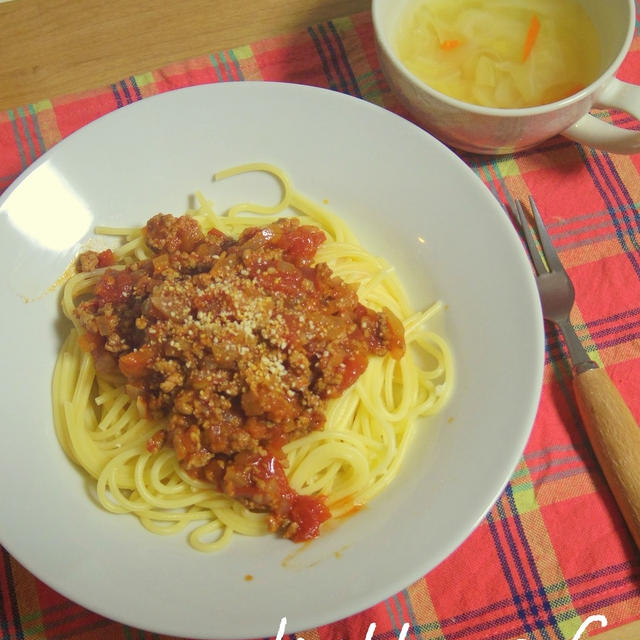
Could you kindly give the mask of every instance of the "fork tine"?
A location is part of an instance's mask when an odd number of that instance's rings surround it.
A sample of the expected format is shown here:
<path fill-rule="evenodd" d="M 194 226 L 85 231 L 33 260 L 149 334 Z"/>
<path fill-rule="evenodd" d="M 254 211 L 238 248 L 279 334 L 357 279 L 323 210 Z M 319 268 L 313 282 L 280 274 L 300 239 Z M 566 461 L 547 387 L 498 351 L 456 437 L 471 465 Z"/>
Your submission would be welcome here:
<path fill-rule="evenodd" d="M 551 239 L 541 217 L 533 197 L 530 194 L 529 200 L 536 226 L 537 231 L 544 254 L 545 259 L 550 269 L 553 270 L 564 271 L 564 268 L 559 258 L 556 250 L 552 243 Z"/>
<path fill-rule="evenodd" d="M 548 270 L 540 255 L 539 251 L 525 215 L 521 204 L 518 199 L 515 203 L 515 209 L 519 223 L 533 263 L 536 271 L 538 275 L 546 273 Z"/>

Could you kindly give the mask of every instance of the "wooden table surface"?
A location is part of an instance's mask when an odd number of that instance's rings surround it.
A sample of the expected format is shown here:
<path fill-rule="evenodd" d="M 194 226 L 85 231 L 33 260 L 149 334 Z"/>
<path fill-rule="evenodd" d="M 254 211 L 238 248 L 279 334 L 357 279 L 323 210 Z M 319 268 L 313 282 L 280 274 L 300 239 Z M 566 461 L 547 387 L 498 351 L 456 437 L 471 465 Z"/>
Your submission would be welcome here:
<path fill-rule="evenodd" d="M 27 0 L 0 1 L 0 109 L 6 109 L 48 98 L 105 85 L 132 74 L 142 73 L 173 62 L 248 43 L 264 38 L 296 30 L 332 18 L 349 15 L 369 8 L 370 0 Z"/>
<path fill-rule="evenodd" d="M 132 74 L 140 73 L 177 61 L 240 45 L 295 30 L 329 19 L 367 10 L 371 0 L 176 0 L 169 2 L 152 0 L 0 0 L 0 109 L 8 109 L 40 100 L 105 85 Z M 598 640 L 640 640 L 640 620 L 625 626 L 599 633 L 599 624 L 593 624 L 580 640 L 597 635 Z"/>

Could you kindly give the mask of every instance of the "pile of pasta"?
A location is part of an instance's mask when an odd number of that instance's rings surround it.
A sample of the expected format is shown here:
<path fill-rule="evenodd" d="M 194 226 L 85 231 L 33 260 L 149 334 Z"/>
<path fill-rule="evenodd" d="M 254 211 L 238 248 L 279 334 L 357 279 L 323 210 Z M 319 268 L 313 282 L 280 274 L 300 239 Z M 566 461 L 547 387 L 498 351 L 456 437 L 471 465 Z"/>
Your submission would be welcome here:
<path fill-rule="evenodd" d="M 276 205 L 240 203 L 219 216 L 201 193 L 196 194 L 197 206 L 189 212 L 206 232 L 213 227 L 235 238 L 246 228 L 269 223 L 291 210 L 305 224 L 313 224 L 323 229 L 328 238 L 317 251 L 316 261 L 326 262 L 337 276 L 357 285 L 360 302 L 377 311 L 387 306 L 404 324 L 407 349 L 404 358 L 372 357 L 364 373 L 341 397 L 327 402 L 325 428 L 284 445 L 288 466 L 286 472 L 291 487 L 300 494 L 324 495 L 333 519 L 343 517 L 369 502 L 395 479 L 421 418 L 438 413 L 446 402 L 453 387 L 452 352 L 443 337 L 429 328 L 431 318 L 442 311 L 444 305 L 438 301 L 425 310 L 414 311 L 393 268 L 384 260 L 367 252 L 340 218 L 296 190 L 283 170 L 270 164 L 252 163 L 216 173 L 215 181 L 246 172 L 265 171 L 280 181 L 282 196 Z M 67 456 L 94 479 L 97 500 L 107 510 L 116 514 L 132 514 L 152 533 L 170 535 L 186 530 L 189 544 L 199 551 L 215 551 L 227 545 L 235 534 L 260 536 L 268 533 L 266 514 L 251 512 L 239 502 L 216 491 L 210 484 L 193 478 L 180 466 L 173 449 L 163 448 L 151 454 L 145 445 L 160 425 L 139 415 L 135 400 L 126 393 L 124 378 L 97 376 L 91 356 L 80 349 L 73 311 L 78 301 L 90 292 L 105 269 L 72 275 L 64 286 L 62 311 L 74 325 L 60 351 L 53 378 L 53 406 L 56 434 Z M 121 246 L 113 251 L 118 264 L 151 256 L 141 228 L 97 228 L 96 233 L 123 237 Z"/>

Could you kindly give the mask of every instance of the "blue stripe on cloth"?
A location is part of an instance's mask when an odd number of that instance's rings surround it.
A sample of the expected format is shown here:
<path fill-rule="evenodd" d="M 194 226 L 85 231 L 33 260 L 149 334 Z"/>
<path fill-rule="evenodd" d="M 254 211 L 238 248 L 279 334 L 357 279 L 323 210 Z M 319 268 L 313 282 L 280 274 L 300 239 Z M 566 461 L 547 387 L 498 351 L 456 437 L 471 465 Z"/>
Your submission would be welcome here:
<path fill-rule="evenodd" d="M 640 279 L 640 265 L 636 256 L 633 251 L 629 249 L 625 240 L 625 233 L 616 213 L 618 208 L 612 201 L 611 194 L 604 186 L 611 186 L 610 180 L 606 176 L 607 172 L 602 162 L 603 153 L 592 150 L 588 150 L 580 146 L 580 155 L 596 189 L 602 198 L 616 231 L 616 236 L 620 245 L 632 266 L 636 274 Z"/>
<path fill-rule="evenodd" d="M 216 76 L 217 81 L 225 81 L 222 69 L 215 53 L 209 55 L 209 58 L 213 66 Z"/>
<path fill-rule="evenodd" d="M 600 613 L 607 607 L 634 599 L 640 597 L 637 589 L 632 588 L 629 590 L 616 596 L 608 595 L 604 596 L 598 600 L 585 604 L 580 607 L 581 612 L 585 614 Z M 599 592 L 603 594 L 607 592 Z"/>
<path fill-rule="evenodd" d="M 611 337 L 640 327 L 640 318 L 634 321 L 621 323 L 601 330 L 594 331 L 590 331 L 590 336 L 594 341 L 599 338 Z M 621 344 L 636 338 L 638 334 L 626 334 L 614 340 L 614 344 Z"/>
<path fill-rule="evenodd" d="M 38 116 L 34 106 L 31 103 L 28 108 L 32 123 L 33 123 L 34 133 L 39 146 L 39 150 L 37 153 L 38 156 L 46 151 L 46 145 L 44 141 L 40 127 Z"/>
<path fill-rule="evenodd" d="M 407 622 L 409 622 L 414 633 L 416 636 L 416 632 L 420 632 L 421 637 L 421 628 L 425 625 L 420 625 L 417 620 L 412 604 L 408 589 L 404 589 L 401 593 L 407 612 Z"/>
<path fill-rule="evenodd" d="M 503 495 L 511 509 L 514 516 L 507 518 L 501 500 L 494 505 L 501 518 L 497 522 L 490 513 L 487 520 L 497 553 L 519 617 L 526 633 L 540 632 L 543 640 L 552 640 L 547 630 L 550 624 L 557 639 L 562 639 L 556 618 L 553 613 L 542 583 L 516 508 L 511 487 L 508 484 Z M 507 546 L 502 545 L 498 529 L 499 524 Z M 530 584 L 524 565 L 528 567 L 534 586 Z M 512 530 L 511 523 L 513 523 L 517 537 Z M 540 615 L 540 610 L 546 613 L 546 617 Z M 537 597 L 541 602 L 541 607 L 536 601 Z M 511 565 L 515 567 L 515 576 L 512 570 Z M 523 554 L 519 554 L 519 548 L 523 549 Z"/>
<path fill-rule="evenodd" d="M 546 616 L 546 620 L 540 620 L 540 625 L 545 625 L 550 624 L 558 635 L 558 639 L 562 637 L 553 609 L 550 603 L 543 583 L 539 573 L 537 565 L 523 526 L 521 517 L 517 513 L 517 507 L 514 499 L 512 486 L 510 484 L 506 486 L 505 495 L 514 516 L 512 520 L 517 531 L 526 562 L 528 565 L 535 584 L 535 588 L 531 595 L 531 603 L 532 609 L 537 620 L 539 616 L 539 609 L 535 602 L 535 597 L 536 593 L 541 603 L 541 607 Z M 517 548 L 514 543 L 514 554 L 517 553 Z"/>
<path fill-rule="evenodd" d="M 596 569 L 596 570 L 567 578 L 566 582 L 571 587 L 610 577 L 616 574 L 622 574 L 626 576 L 629 574 L 634 574 L 636 579 L 640 578 L 640 564 L 637 560 L 633 562 L 626 561 Z M 638 585 L 638 592 L 640 595 L 640 582 Z"/>
<path fill-rule="evenodd" d="M 136 81 L 135 76 L 129 76 L 129 80 L 132 87 L 136 96 L 136 100 L 141 100 L 143 97 L 139 88 Z"/>
<path fill-rule="evenodd" d="M 233 64 L 238 80 L 245 80 L 244 76 L 242 72 L 241 66 L 233 50 L 230 50 L 227 52 L 230 59 Z"/>
<path fill-rule="evenodd" d="M 14 111 L 10 109 L 8 111 L 8 115 L 11 122 L 13 132 L 17 150 L 19 155 L 20 160 L 22 169 L 25 169 L 29 164 L 27 161 L 23 146 L 22 139 L 20 133 L 20 129 L 17 122 Z"/>
<path fill-rule="evenodd" d="M 396 638 L 399 633 L 402 623 L 396 614 L 395 608 L 391 605 L 395 604 L 395 596 L 387 599 L 384 603 L 391 626 L 392 631 L 390 635 L 394 636 L 395 634 Z M 388 630 L 381 634 L 377 634 L 373 637 L 380 638 L 384 638 L 388 634 Z"/>
<path fill-rule="evenodd" d="M 4 602 L 4 597 L 2 596 L 2 592 L 0 589 L 0 634 L 2 638 L 9 637 L 8 613 L 5 611 Z M 0 549 L 0 556 L 2 559 L 4 565 L 6 562 L 7 554 L 1 546 Z M 11 585 L 11 581 L 9 575 L 7 575 L 7 583 Z"/>
<path fill-rule="evenodd" d="M 640 314 L 640 307 L 633 308 L 598 319 L 594 320 L 590 320 L 587 324 L 587 328 L 592 326 L 595 327 L 604 324 L 612 322 L 617 322 Z M 577 325 L 578 330 L 582 326 Z"/>
<path fill-rule="evenodd" d="M 591 605 L 595 607 L 606 604 L 608 605 L 612 603 L 612 597 L 611 592 L 615 589 L 622 587 L 629 588 L 629 580 L 628 576 L 624 576 L 616 580 L 610 580 L 603 584 L 600 582 L 590 588 L 586 588 L 580 591 L 573 591 L 574 600 L 579 600 L 585 598 L 591 600 L 593 596 L 604 596 L 597 601 L 591 601 Z M 638 589 L 634 588 L 632 592 L 638 596 Z"/>
<path fill-rule="evenodd" d="M 624 340 L 620 339 L 604 340 L 599 340 L 597 343 L 597 349 L 605 349 L 613 347 L 618 346 L 627 342 L 632 342 L 640 338 L 640 332 L 634 332 L 636 333 L 631 333 L 624 336 Z"/>
<path fill-rule="evenodd" d="M 602 156 L 610 172 L 605 172 L 604 176 L 608 183 L 611 183 L 611 177 L 618 189 L 612 189 L 612 192 L 616 198 L 619 212 L 628 230 L 629 238 L 635 250 L 640 252 L 640 245 L 636 235 L 640 230 L 640 214 L 635 209 L 635 204 L 624 182 L 621 178 L 609 154 Z M 618 192 L 622 197 L 617 197 Z M 628 215 L 631 211 L 632 216 Z"/>
<path fill-rule="evenodd" d="M 337 90 L 337 86 L 321 44 L 313 27 L 309 27 L 307 31 L 312 39 L 319 57 L 323 71 L 327 80 L 328 89 Z"/>
<path fill-rule="evenodd" d="M 8 174 L 0 176 L 0 194 L 22 173 L 17 171 L 16 173 Z"/>
<path fill-rule="evenodd" d="M 454 617 L 439 619 L 439 625 L 445 634 L 441 637 L 447 640 L 456 640 L 466 638 L 491 638 L 491 640 L 512 640 L 516 638 L 524 637 L 521 627 L 515 625 L 509 629 L 503 629 L 499 635 L 494 632 L 497 624 L 504 626 L 519 619 L 517 615 L 512 613 L 515 599 L 503 599 L 491 602 L 481 607 L 457 612 Z M 580 608 L 581 615 L 601 612 L 604 607 L 640 596 L 640 586 L 616 595 L 611 595 L 611 590 L 628 585 L 630 572 L 640 573 L 640 567 L 627 562 L 601 568 L 593 572 L 562 580 L 559 584 L 570 589 L 572 602 L 576 605 L 578 600 L 585 598 L 590 603 Z M 555 615 L 556 622 L 562 622 L 575 617 L 576 611 L 572 607 L 566 611 Z M 547 634 L 545 629 L 538 628 L 529 632 L 532 638 Z M 591 603 L 591 598 L 595 595 L 603 596 L 596 602 Z M 564 638 L 557 627 L 553 627 L 559 638 Z M 553 626 L 553 623 L 547 623 L 546 627 Z M 558 450 L 563 447 L 551 447 Z M 424 624 L 417 628 L 426 628 Z"/>
<path fill-rule="evenodd" d="M 121 97 L 117 86 L 115 83 L 110 85 L 110 87 L 115 98 L 117 107 L 119 108 L 123 106 L 122 98 Z"/>
<path fill-rule="evenodd" d="M 11 588 L 15 583 L 9 554 L 0 546 L 0 557 L 2 560 L 2 568 L 0 569 L 6 578 L 6 582 L 9 587 L 9 592 L 3 597 L 0 593 L 0 627 L 3 631 L 3 637 L 21 640 L 25 638 L 21 622 L 20 614 L 15 589 Z M 4 607 L 5 597 L 8 602 L 9 608 L 8 610 Z M 12 629 L 10 629 L 9 624 L 10 619 L 12 622 Z"/>
<path fill-rule="evenodd" d="M 345 93 L 349 93 L 349 89 L 347 81 L 342 69 L 331 38 L 328 34 L 323 24 L 318 24 L 317 28 L 325 44 L 329 59 L 338 78 L 341 91 Z"/>
<path fill-rule="evenodd" d="M 131 104 L 133 101 L 126 82 L 125 80 L 121 80 L 119 83 L 125 98 L 127 104 Z"/>
<path fill-rule="evenodd" d="M 527 467 L 530 474 L 534 474 L 553 471 L 553 467 L 570 464 L 577 464 L 583 467 L 581 471 L 585 470 L 583 466 L 583 459 L 576 451 L 573 447 L 566 446 L 567 453 L 559 456 L 553 457 L 549 461 L 550 453 L 548 450 L 540 450 L 523 457 L 528 461 Z M 539 462 L 530 462 L 533 458 L 542 457 L 546 458 Z"/>
<path fill-rule="evenodd" d="M 227 59 L 227 57 L 224 51 L 220 51 L 219 54 L 222 64 L 223 65 L 227 75 L 227 78 L 229 81 L 234 80 L 232 70 Z"/>
<path fill-rule="evenodd" d="M 517 614 L 524 627 L 526 633 L 533 631 L 529 621 L 527 611 L 520 605 L 520 600 L 517 596 L 517 590 L 514 578 L 512 574 L 506 554 L 500 542 L 499 534 L 497 525 L 502 519 L 498 521 L 494 519 L 493 515 L 490 511 L 486 519 L 488 526 L 498 557 L 504 576 L 512 595 Z"/>
<path fill-rule="evenodd" d="M 35 146 L 34 146 L 28 121 L 29 119 L 22 107 L 18 107 L 17 112 L 19 117 L 23 132 L 26 142 L 29 155 L 29 163 L 36 159 L 38 154 L 36 154 Z"/>
<path fill-rule="evenodd" d="M 338 48 L 339 49 L 340 59 L 345 67 L 351 83 L 352 89 L 349 93 L 358 97 L 362 97 L 355 74 L 351 66 L 350 59 L 347 53 L 342 39 L 333 21 L 329 21 L 328 26 L 333 35 Z"/>

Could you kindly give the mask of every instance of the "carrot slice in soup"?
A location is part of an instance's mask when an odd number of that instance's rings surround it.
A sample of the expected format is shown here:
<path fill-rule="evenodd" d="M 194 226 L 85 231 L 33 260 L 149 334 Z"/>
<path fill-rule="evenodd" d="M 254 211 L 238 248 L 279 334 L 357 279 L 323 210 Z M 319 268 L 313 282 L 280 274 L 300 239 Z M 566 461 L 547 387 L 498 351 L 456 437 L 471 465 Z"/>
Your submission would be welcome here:
<path fill-rule="evenodd" d="M 451 50 L 456 48 L 461 45 L 461 41 L 456 39 L 448 39 L 450 40 L 445 40 L 440 43 L 440 48 L 444 50 Z"/>
<path fill-rule="evenodd" d="M 522 62 L 525 62 L 529 56 L 536 42 L 541 26 L 540 21 L 536 14 L 534 14 L 531 19 L 525 41 L 524 48 L 523 46 Z"/>

